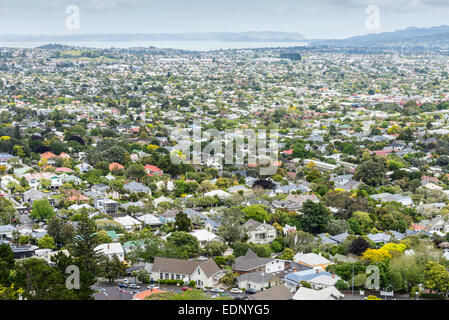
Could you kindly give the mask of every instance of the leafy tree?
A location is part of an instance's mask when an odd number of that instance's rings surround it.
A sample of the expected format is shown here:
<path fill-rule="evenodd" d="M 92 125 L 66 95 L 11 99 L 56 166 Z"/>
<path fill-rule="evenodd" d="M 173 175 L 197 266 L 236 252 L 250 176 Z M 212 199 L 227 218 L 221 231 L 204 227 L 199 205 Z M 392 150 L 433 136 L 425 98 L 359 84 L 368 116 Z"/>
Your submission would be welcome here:
<path fill-rule="evenodd" d="M 47 234 L 45 234 L 42 238 L 38 240 L 38 244 L 39 248 L 46 249 L 54 249 L 55 247 L 55 243 L 53 237 Z"/>
<path fill-rule="evenodd" d="M 360 256 L 369 248 L 370 248 L 370 244 L 364 238 L 360 237 L 359 237 L 353 241 L 350 246 L 348 252 Z"/>
<path fill-rule="evenodd" d="M 355 180 L 363 182 L 369 186 L 373 186 L 375 187 L 383 184 L 384 179 L 385 181 L 386 170 L 385 165 L 379 162 L 374 161 L 370 160 L 364 162 L 358 166 L 355 172 L 354 177 Z"/>
<path fill-rule="evenodd" d="M 233 271 L 228 270 L 226 273 L 219 281 L 229 287 L 231 287 L 235 285 L 237 280 L 238 274 L 233 272 Z"/>
<path fill-rule="evenodd" d="M 294 251 L 289 248 L 285 248 L 283 251 L 281 257 L 280 255 L 280 259 L 285 260 L 293 260 L 295 253 Z"/>
<path fill-rule="evenodd" d="M 94 249 L 99 244 L 95 235 L 96 230 L 95 223 L 88 216 L 87 212 L 81 211 L 73 243 L 69 247 L 72 256 L 76 259 L 76 263 L 80 270 L 80 286 L 79 295 L 81 299 L 86 300 L 94 299 L 92 295 L 95 292 L 90 287 L 96 283 L 96 277 L 99 273 L 99 263 L 103 256 Z"/>
<path fill-rule="evenodd" d="M 9 286 L 11 285 L 11 281 L 10 274 L 13 269 L 15 264 L 14 255 L 14 254 L 9 244 L 5 243 L 1 243 L 3 244 L 0 244 L 0 285 L 4 285 Z"/>
<path fill-rule="evenodd" d="M 347 231 L 348 229 L 348 225 L 347 221 L 343 220 L 330 220 L 327 228 L 327 232 L 331 235 L 335 235 L 343 233 Z"/>
<path fill-rule="evenodd" d="M 77 296 L 76 292 L 67 288 L 66 285 L 66 276 L 58 269 L 49 265 L 45 260 L 34 258 L 25 259 L 18 262 L 15 269 L 16 274 L 15 281 L 16 286 L 21 288 L 24 290 L 22 294 L 23 298 L 30 300 L 76 300 Z"/>
<path fill-rule="evenodd" d="M 433 261 L 429 261 L 426 265 L 424 271 L 424 286 L 432 291 L 435 290 L 440 293 L 446 294 L 449 290 L 449 274 L 447 270 L 444 266 Z"/>
<path fill-rule="evenodd" d="M 37 200 L 33 201 L 32 211 L 30 215 L 32 218 L 41 221 L 47 220 L 51 219 L 54 215 L 55 214 L 53 208 L 50 204 L 48 200 L 49 199 L 43 199 L 41 200 Z"/>
<path fill-rule="evenodd" d="M 151 276 L 145 269 L 141 269 L 137 271 L 137 277 L 136 275 L 137 280 L 143 283 L 147 284 L 151 282 Z"/>
<path fill-rule="evenodd" d="M 330 220 L 330 215 L 327 209 L 320 203 L 315 203 L 309 200 L 303 204 L 302 212 L 304 213 L 300 217 L 300 225 L 301 229 L 308 233 L 317 234 L 321 233 L 326 231 L 328 224 Z"/>
<path fill-rule="evenodd" d="M 106 278 L 111 282 L 118 278 L 123 277 L 126 275 L 126 267 L 124 263 L 120 261 L 117 255 L 115 255 L 111 258 L 109 257 L 105 257 L 102 263 L 102 275 Z"/>
<path fill-rule="evenodd" d="M 190 232 L 192 229 L 193 228 L 191 220 L 188 217 L 184 212 L 181 211 L 177 213 L 175 217 L 175 230 L 177 231 L 181 231 Z"/>
<path fill-rule="evenodd" d="M 244 213 L 239 209 L 234 207 L 232 208 L 225 208 L 221 214 L 218 219 L 221 223 L 216 233 L 231 244 L 235 243 L 237 241 L 241 241 L 245 236 L 245 232 L 242 224 L 244 221 L 243 217 Z"/>
<path fill-rule="evenodd" d="M 252 219 L 261 222 L 268 221 L 269 217 L 268 213 L 264 207 L 265 206 L 259 205 L 252 205 L 247 207 L 246 207 L 242 210 L 245 215 L 246 220 Z"/>
<path fill-rule="evenodd" d="M 382 249 L 367 249 L 362 255 L 362 256 L 361 260 L 365 262 L 372 263 L 383 262 L 381 261 L 389 259 L 391 258 L 391 254 L 386 250 Z"/>
<path fill-rule="evenodd" d="M 99 244 L 111 243 L 112 242 L 112 238 L 109 236 L 105 230 L 100 230 L 96 235 L 96 240 L 98 243 Z"/>
<path fill-rule="evenodd" d="M 341 279 L 340 279 L 336 282 L 335 286 L 338 290 L 342 291 L 343 290 L 349 290 L 349 286 L 347 282 Z"/>
<path fill-rule="evenodd" d="M 187 253 L 189 257 L 193 256 L 199 253 L 199 243 L 196 237 L 195 237 L 184 231 L 176 231 L 171 233 L 171 235 L 167 237 L 167 242 L 172 245 Z"/>

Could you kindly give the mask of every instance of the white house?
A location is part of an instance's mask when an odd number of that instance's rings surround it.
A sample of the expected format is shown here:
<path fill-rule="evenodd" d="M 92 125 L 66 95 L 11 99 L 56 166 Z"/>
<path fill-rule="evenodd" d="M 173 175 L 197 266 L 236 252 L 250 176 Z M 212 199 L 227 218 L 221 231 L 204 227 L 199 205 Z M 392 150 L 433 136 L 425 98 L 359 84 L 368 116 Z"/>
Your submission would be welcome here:
<path fill-rule="evenodd" d="M 167 258 L 156 257 L 153 264 L 147 269 L 151 274 L 151 278 L 154 282 L 160 279 L 183 280 L 184 282 L 195 281 L 196 285 L 200 287 L 213 287 L 218 281 L 223 274 L 221 270 L 213 260 L 202 261 L 190 260 L 186 260 Z"/>
<path fill-rule="evenodd" d="M 142 222 L 132 217 L 127 215 L 128 216 L 114 218 L 114 222 L 115 221 L 123 226 L 126 230 L 130 231 L 131 230 L 140 230 L 141 226 L 142 226 Z"/>
<path fill-rule="evenodd" d="M 269 224 L 260 222 L 250 219 L 243 226 L 245 227 L 248 234 L 249 238 L 248 242 L 256 244 L 268 244 L 274 241 L 276 237 L 276 231 L 275 227 Z"/>
<path fill-rule="evenodd" d="M 109 258 L 112 258 L 116 254 L 119 259 L 119 260 L 123 262 L 124 260 L 124 251 L 121 244 L 119 243 L 109 243 L 105 244 L 102 244 L 94 248 L 94 250 L 101 253 L 105 255 Z"/>
<path fill-rule="evenodd" d="M 192 235 L 196 238 L 198 239 L 199 243 L 202 248 L 207 244 L 213 241 L 218 241 L 222 242 L 222 239 L 218 236 L 215 234 L 204 229 L 200 229 L 202 230 L 195 230 L 189 233 Z"/>

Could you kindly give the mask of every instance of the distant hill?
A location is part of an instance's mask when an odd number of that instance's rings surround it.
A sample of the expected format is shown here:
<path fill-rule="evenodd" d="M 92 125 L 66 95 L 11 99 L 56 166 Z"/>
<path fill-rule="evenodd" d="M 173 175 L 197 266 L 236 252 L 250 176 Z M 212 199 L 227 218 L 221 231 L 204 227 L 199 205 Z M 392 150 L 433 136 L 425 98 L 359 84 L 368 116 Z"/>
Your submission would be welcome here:
<path fill-rule="evenodd" d="M 36 42 L 40 41 L 51 42 L 78 41 L 209 41 L 232 42 L 297 42 L 304 41 L 305 37 L 301 33 L 284 32 L 262 31 L 260 32 L 252 32 L 230 33 L 223 32 L 213 33 L 165 33 L 143 34 L 95 34 L 63 35 L 24 35 L 6 34 L 0 35 L 0 41 L 11 42 L 24 42 L 31 41 Z"/>
<path fill-rule="evenodd" d="M 312 41 L 312 44 L 317 45 L 342 46 L 347 47 L 449 47 L 449 26 L 445 25 L 440 26 L 425 28 L 410 27 L 392 32 L 376 33 L 339 40 L 318 40 Z"/>

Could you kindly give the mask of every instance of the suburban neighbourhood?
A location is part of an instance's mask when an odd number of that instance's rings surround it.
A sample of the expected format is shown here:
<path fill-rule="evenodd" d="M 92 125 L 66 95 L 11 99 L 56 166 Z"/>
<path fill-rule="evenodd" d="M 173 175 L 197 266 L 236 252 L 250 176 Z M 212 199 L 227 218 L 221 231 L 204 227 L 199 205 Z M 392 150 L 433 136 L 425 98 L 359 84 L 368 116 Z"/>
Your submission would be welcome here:
<path fill-rule="evenodd" d="M 157 48 L 93 49 L 54 45 L 28 49 L 0 48 L 0 300 L 173 300 L 189 297 L 196 300 L 409 300 L 434 299 L 447 300 L 449 290 L 449 63 L 447 51 L 413 51 L 403 53 L 385 50 L 335 50 L 319 46 L 306 47 L 220 50 L 199 52 Z M 252 156 L 246 130 L 263 131 L 278 144 L 274 157 Z M 226 145 L 242 155 L 243 161 L 224 162 Z M 68 287 L 65 282 L 72 267 L 80 273 L 79 286 Z M 204 133 L 210 128 L 227 138 L 212 147 L 215 138 Z M 261 173 L 267 165 L 277 168 L 272 176 Z M 188 147 L 181 152 L 176 146 L 182 141 Z M 193 138 L 201 125 L 200 138 Z M 267 146 L 257 151 L 273 151 Z"/>

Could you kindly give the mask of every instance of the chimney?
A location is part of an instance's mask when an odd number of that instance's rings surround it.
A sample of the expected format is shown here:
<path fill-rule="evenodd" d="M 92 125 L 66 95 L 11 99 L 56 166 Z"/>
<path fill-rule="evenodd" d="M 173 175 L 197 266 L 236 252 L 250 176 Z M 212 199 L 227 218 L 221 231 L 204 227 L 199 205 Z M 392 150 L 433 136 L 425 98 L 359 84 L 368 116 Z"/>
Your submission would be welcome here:
<path fill-rule="evenodd" d="M 110 245 L 108 243 L 107 245 L 107 249 L 109 250 L 110 249 Z"/>
<path fill-rule="evenodd" d="M 316 269 L 316 273 L 319 273 L 319 271 L 320 270 Z"/>
<path fill-rule="evenodd" d="M 335 274 L 332 274 L 332 278 L 335 279 Z"/>

